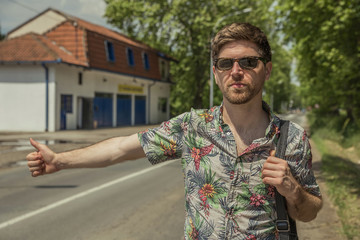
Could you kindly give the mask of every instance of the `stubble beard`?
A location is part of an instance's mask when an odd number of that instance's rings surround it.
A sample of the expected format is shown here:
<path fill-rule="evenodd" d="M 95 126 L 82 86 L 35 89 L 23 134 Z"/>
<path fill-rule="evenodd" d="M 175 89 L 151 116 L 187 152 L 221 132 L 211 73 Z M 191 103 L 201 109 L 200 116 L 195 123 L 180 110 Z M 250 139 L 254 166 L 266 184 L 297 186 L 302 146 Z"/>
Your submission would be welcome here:
<path fill-rule="evenodd" d="M 260 86 L 252 85 L 247 85 L 240 89 L 236 89 L 229 87 L 231 86 L 226 87 L 225 91 L 223 91 L 223 95 L 224 97 L 229 103 L 237 105 L 248 103 L 251 100 L 257 95 L 258 95 L 262 88 Z"/>

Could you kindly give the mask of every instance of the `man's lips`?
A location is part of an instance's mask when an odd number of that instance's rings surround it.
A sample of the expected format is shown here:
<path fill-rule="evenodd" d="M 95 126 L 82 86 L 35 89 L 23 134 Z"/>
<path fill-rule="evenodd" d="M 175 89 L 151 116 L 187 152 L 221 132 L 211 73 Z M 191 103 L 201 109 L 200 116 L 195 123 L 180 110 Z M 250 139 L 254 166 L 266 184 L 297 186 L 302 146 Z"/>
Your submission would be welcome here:
<path fill-rule="evenodd" d="M 229 86 L 231 87 L 238 88 L 242 88 L 246 86 L 245 84 L 241 83 L 234 83 Z"/>

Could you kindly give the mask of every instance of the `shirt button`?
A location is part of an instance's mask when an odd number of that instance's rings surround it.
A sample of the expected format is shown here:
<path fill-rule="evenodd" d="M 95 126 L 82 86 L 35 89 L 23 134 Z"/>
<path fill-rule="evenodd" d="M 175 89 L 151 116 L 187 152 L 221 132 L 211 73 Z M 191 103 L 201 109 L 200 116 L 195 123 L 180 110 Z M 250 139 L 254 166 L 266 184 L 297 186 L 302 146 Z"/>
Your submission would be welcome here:
<path fill-rule="evenodd" d="M 228 137 L 231 133 L 229 132 L 227 132 Z"/>

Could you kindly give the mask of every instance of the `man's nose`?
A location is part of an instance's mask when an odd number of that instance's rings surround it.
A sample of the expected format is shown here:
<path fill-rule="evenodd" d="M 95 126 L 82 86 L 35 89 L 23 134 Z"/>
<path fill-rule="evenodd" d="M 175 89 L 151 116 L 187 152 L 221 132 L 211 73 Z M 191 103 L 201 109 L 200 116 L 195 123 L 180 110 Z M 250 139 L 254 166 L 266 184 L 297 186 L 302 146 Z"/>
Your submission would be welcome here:
<path fill-rule="evenodd" d="M 242 69 L 237 61 L 234 61 L 233 66 L 231 70 L 231 74 L 238 74 L 243 73 L 243 69 Z"/>

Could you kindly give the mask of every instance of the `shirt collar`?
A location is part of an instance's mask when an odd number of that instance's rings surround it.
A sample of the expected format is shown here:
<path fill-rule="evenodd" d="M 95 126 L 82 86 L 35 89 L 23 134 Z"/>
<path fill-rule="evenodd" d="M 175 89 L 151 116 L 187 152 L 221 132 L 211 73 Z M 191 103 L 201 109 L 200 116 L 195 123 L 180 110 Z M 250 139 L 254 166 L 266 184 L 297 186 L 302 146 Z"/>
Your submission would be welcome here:
<path fill-rule="evenodd" d="M 268 104 L 264 101 L 262 101 L 262 107 L 267 114 L 268 114 L 270 122 L 265 132 L 265 137 L 269 139 L 271 139 L 274 135 L 279 133 L 280 125 L 280 118 L 274 114 L 272 110 Z M 216 106 L 210 109 L 211 112 L 215 119 L 222 125 L 224 124 L 223 117 L 223 101 L 220 106 Z"/>
<path fill-rule="evenodd" d="M 267 112 L 269 116 L 270 122 L 265 132 L 265 134 L 266 138 L 270 139 L 273 138 L 274 135 L 279 133 L 280 127 L 280 118 L 274 114 L 272 110 L 268 104 L 264 101 L 262 103 L 263 109 Z"/>

